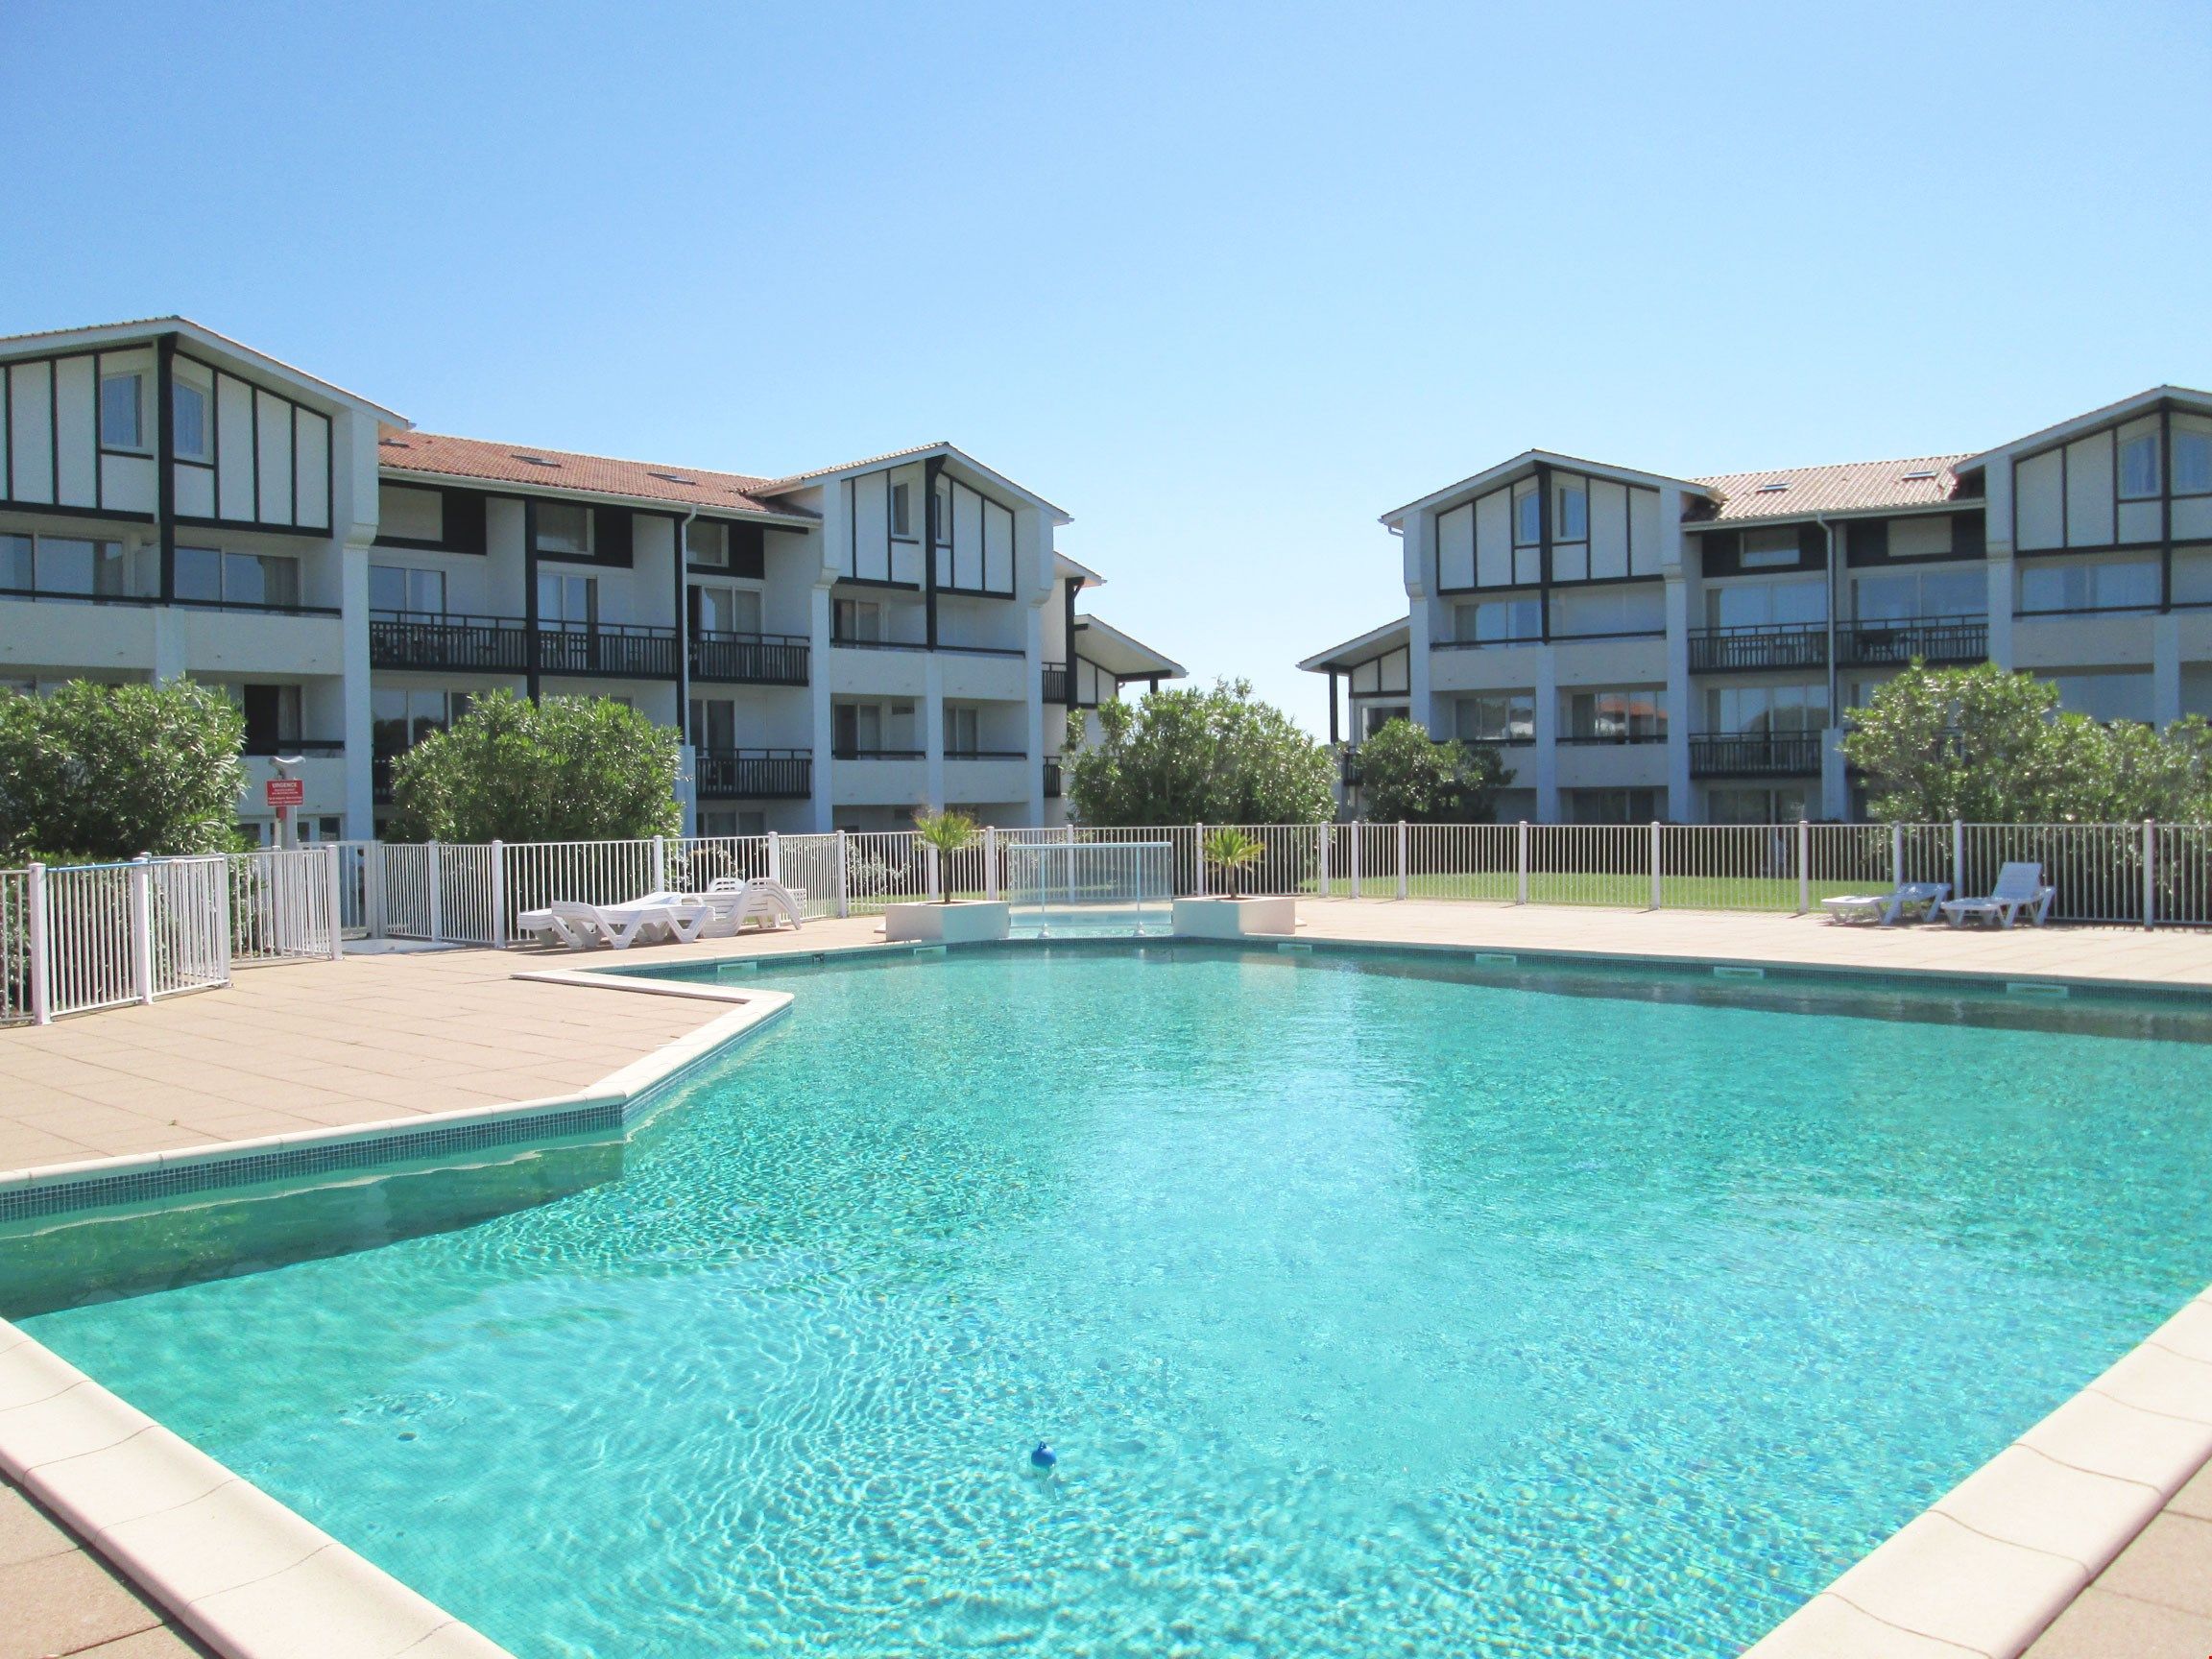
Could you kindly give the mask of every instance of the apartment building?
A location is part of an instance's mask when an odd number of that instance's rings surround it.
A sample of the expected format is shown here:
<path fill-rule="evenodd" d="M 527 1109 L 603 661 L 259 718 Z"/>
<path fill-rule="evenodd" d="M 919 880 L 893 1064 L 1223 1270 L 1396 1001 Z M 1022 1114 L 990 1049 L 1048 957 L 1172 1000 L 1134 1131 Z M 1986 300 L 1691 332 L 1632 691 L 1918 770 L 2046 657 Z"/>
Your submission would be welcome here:
<path fill-rule="evenodd" d="M 1066 512 L 942 442 L 780 479 L 416 432 L 401 416 L 180 318 L 0 339 L 0 684 L 33 691 L 68 679 L 198 679 L 227 686 L 245 710 L 250 772 L 240 822 L 265 835 L 273 819 L 261 788 L 280 756 L 306 788 L 300 823 L 309 837 L 367 836 L 385 810 L 391 759 L 486 691 L 617 697 L 683 733 L 685 826 L 703 833 L 891 827 L 921 807 L 957 806 L 1003 825 L 1058 821 L 1058 758 L 1070 712 L 1184 673 L 1179 664 L 1077 610 L 1077 595 L 1102 579 L 1054 547 Z"/>
<path fill-rule="evenodd" d="M 1780 822 L 1861 816 L 1863 792 L 1839 752 L 1843 714 L 1911 660 L 1946 666 L 1987 660 L 2056 681 L 2063 706 L 2097 717 L 2161 723 L 2212 709 L 2212 394 L 2163 386 L 1978 452 L 1680 479 L 1534 449 L 1382 516 L 1400 541 L 1408 614 L 1301 662 L 1331 682 L 1331 740 L 1343 743 L 1346 802 L 1358 809 L 1358 742 L 1393 715 L 1413 718 L 1438 736 L 1496 746 L 1511 774 L 1500 815 L 1542 821 Z"/>

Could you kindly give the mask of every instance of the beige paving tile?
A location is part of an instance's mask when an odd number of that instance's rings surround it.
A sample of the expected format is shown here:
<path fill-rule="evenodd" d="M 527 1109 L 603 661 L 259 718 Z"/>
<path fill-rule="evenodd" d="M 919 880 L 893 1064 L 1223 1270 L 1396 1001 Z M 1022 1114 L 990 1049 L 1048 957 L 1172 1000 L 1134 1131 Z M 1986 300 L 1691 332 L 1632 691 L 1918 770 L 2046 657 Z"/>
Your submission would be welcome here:
<path fill-rule="evenodd" d="M 193 1655 L 203 1659 L 211 1651 L 172 1625 L 165 1625 L 81 1650 L 69 1659 L 184 1659 Z"/>
<path fill-rule="evenodd" d="M 2156 1517 L 2098 1580 L 2099 1587 L 2131 1598 L 2212 1619 L 2212 1522 L 2168 1513 Z"/>
<path fill-rule="evenodd" d="M 2207 1464 L 2176 1494 L 2168 1507 L 2175 1512 L 2212 1522 L 2212 1464 Z"/>
<path fill-rule="evenodd" d="M 2025 1659 L 2203 1659 L 2212 1652 L 2212 1618 L 2187 1613 L 2116 1594 L 2097 1585 L 2090 1588 L 2060 1615 L 2029 1650 Z"/>
<path fill-rule="evenodd" d="M 79 1547 L 75 1538 L 46 1516 L 39 1507 L 12 1486 L 0 1486 L 0 1568 L 75 1550 Z"/>
<path fill-rule="evenodd" d="M 93 1558 L 73 1551 L 1 1568 L 0 1576 L 0 1659 L 40 1659 L 47 1655 L 75 1653 L 94 1645 L 151 1629 L 162 1623 L 159 1615 Z"/>

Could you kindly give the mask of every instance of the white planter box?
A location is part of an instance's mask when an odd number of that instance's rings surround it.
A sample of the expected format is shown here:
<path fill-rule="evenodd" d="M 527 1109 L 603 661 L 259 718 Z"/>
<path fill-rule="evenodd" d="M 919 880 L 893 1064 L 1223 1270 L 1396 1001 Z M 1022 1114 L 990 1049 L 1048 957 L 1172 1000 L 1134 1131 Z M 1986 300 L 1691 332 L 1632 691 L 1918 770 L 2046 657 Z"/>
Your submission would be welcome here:
<path fill-rule="evenodd" d="M 1294 933 L 1296 924 L 1295 900 L 1288 896 L 1252 898 L 1179 898 L 1173 901 L 1172 930 L 1176 936 L 1227 939 L 1260 936 L 1286 936 Z"/>
<path fill-rule="evenodd" d="M 886 941 L 964 944 L 1008 939 L 1010 931 L 1010 907 L 1006 902 L 977 901 L 951 903 L 911 902 L 888 904 L 884 912 Z"/>

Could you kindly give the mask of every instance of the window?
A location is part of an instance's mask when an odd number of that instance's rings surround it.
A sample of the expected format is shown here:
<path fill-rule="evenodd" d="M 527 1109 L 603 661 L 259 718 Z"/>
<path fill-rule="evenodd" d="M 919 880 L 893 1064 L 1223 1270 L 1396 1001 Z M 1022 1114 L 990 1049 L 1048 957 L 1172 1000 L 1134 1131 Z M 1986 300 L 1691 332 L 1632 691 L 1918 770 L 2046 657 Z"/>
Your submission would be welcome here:
<path fill-rule="evenodd" d="M 172 444 L 177 459 L 205 462 L 212 458 L 208 419 L 208 391 L 204 387 L 180 375 L 172 381 Z"/>
<path fill-rule="evenodd" d="M 386 565 L 372 565 L 370 579 L 370 607 L 373 613 L 404 613 L 441 617 L 445 613 L 445 575 L 441 570 Z"/>
<path fill-rule="evenodd" d="M 1531 691 L 1503 691 L 1463 696 L 1455 699 L 1455 735 L 1458 740 L 1500 743 L 1527 743 L 1534 741 L 1534 697 Z"/>
<path fill-rule="evenodd" d="M 441 491 L 386 484 L 379 487 L 379 537 L 392 539 L 440 543 L 445 540 L 444 509 L 445 500 Z"/>
<path fill-rule="evenodd" d="M 2151 724 L 2153 718 L 2152 675 L 2147 670 L 2060 674 L 2049 676 L 2058 688 L 2060 709 L 2104 722 L 2124 720 Z"/>
<path fill-rule="evenodd" d="M 2094 563 L 2066 563 L 2039 560 L 2019 563 L 2019 608 L 2022 613 L 2068 613 L 2156 608 L 2160 602 L 2160 568 L 2156 559 L 2133 559 Z"/>
<path fill-rule="evenodd" d="M 757 636 L 761 632 L 761 596 L 757 590 L 723 585 L 701 585 L 695 589 L 695 626 L 701 633 Z"/>
<path fill-rule="evenodd" d="M 911 486 L 907 483 L 894 483 L 891 493 L 892 536 L 902 539 L 912 539 Z"/>
<path fill-rule="evenodd" d="M 1583 824 L 1642 824 L 1651 822 L 1661 817 L 1661 791 L 1647 788 L 1569 789 L 1562 792 L 1568 822 Z"/>
<path fill-rule="evenodd" d="M 1740 555 L 1741 568 L 1751 569 L 1795 566 L 1800 561 L 1801 553 L 1798 529 L 1792 525 L 1750 530 L 1743 534 Z"/>
<path fill-rule="evenodd" d="M 100 441 L 104 447 L 135 450 L 145 449 L 143 411 L 144 374 L 137 373 L 103 375 L 100 386 Z"/>
<path fill-rule="evenodd" d="M 33 538 L 28 535 L 0 534 L 0 589 L 15 591 L 30 592 L 36 589 L 34 549 Z"/>
<path fill-rule="evenodd" d="M 691 742 L 703 750 L 727 751 L 737 747 L 736 734 L 735 704 L 732 699 L 693 698 L 689 704 Z"/>
<path fill-rule="evenodd" d="M 1362 740 L 1372 737 L 1392 721 L 1409 718 L 1409 706 L 1402 704 L 1367 704 L 1362 706 L 1360 729 Z"/>
<path fill-rule="evenodd" d="M 1984 617 L 1987 607 L 1987 582 L 1984 567 L 1977 566 L 1855 576 L 1853 583 L 1854 616 L 1860 622 L 1901 622 L 1955 616 Z"/>
<path fill-rule="evenodd" d="M 540 627 L 571 632 L 586 632 L 596 623 L 597 578 L 541 572 L 538 583 L 538 622 Z"/>
<path fill-rule="evenodd" d="M 250 756 L 272 756 L 291 753 L 301 738 L 301 687 L 297 685 L 247 685 L 236 687 L 235 699 L 245 718 L 246 733 L 243 753 Z"/>
<path fill-rule="evenodd" d="M 1555 540 L 1567 541 L 1586 541 L 1588 534 L 1587 492 L 1581 483 L 1563 483 L 1556 486 L 1557 518 L 1554 534 Z"/>
<path fill-rule="evenodd" d="M 919 748 L 915 741 L 915 706 L 910 702 L 897 703 L 840 703 L 833 706 L 832 753 L 841 757 L 911 757 Z"/>
<path fill-rule="evenodd" d="M 2159 462 L 2157 434 L 2151 432 L 2128 437 L 2119 445 L 2118 455 L 2119 497 L 2124 500 L 2156 497 L 2159 493 Z"/>
<path fill-rule="evenodd" d="M 764 809 L 703 808 L 697 813 L 697 832 L 701 837 L 715 838 L 759 837 L 766 833 Z"/>
<path fill-rule="evenodd" d="M 120 542 L 43 536 L 15 539 L 32 542 L 31 588 L 45 595 L 100 597 L 129 595 L 128 565 Z"/>
<path fill-rule="evenodd" d="M 591 549 L 591 515 L 589 509 L 580 504 L 540 501 L 536 511 L 537 550 L 588 556 Z"/>
<path fill-rule="evenodd" d="M 407 689 L 378 686 L 371 692 L 373 754 L 378 757 L 390 757 L 405 751 L 434 731 L 445 730 L 468 709 L 469 699 L 466 693 L 449 693 L 440 690 Z"/>
<path fill-rule="evenodd" d="M 1751 825 L 1791 825 L 1813 816 L 1810 791 L 1802 785 L 1788 785 L 1771 788 L 1733 786 L 1707 789 L 1707 821 L 1716 824 Z"/>
<path fill-rule="evenodd" d="M 724 568 L 729 565 L 728 526 L 715 521 L 693 519 L 686 526 L 686 557 L 689 564 Z"/>
<path fill-rule="evenodd" d="M 1455 629 L 1456 640 L 1463 643 L 1495 643 L 1540 639 L 1542 635 L 1542 608 L 1540 600 L 1532 597 L 1462 603 L 1455 606 Z"/>
<path fill-rule="evenodd" d="M 2176 605 L 2212 605 L 2212 545 L 2176 546 L 2174 551 L 2172 573 L 2172 598 Z"/>
<path fill-rule="evenodd" d="M 939 545 L 950 545 L 953 540 L 952 486 L 950 479 L 940 478 L 936 486 L 933 500 L 932 541 Z"/>
<path fill-rule="evenodd" d="M 944 728 L 944 750 L 949 755 L 974 755 L 980 751 L 980 710 L 974 708 L 948 705 L 943 709 Z"/>
<path fill-rule="evenodd" d="M 1554 592 L 1551 603 L 1551 631 L 1554 638 L 1619 637 L 1665 633 L 1664 589 L 1656 584 L 1609 587 L 1583 591 Z"/>
<path fill-rule="evenodd" d="M 877 642 L 882 639 L 882 607 L 877 602 L 840 599 L 835 602 L 834 625 L 834 640 L 842 642 Z"/>
<path fill-rule="evenodd" d="M 1777 685 L 1708 687 L 1707 695 L 1707 731 L 1718 735 L 1798 735 L 1818 733 L 1829 725 L 1826 684 L 1822 683 Z"/>
<path fill-rule="evenodd" d="M 192 582 L 195 592 L 185 592 L 185 548 L 178 549 L 177 596 L 209 599 L 230 604 L 289 608 L 299 605 L 299 562 L 296 558 L 234 553 L 197 548 L 189 550 L 194 554 Z M 207 592 L 212 576 L 216 591 Z M 220 575 L 214 575 L 219 563 Z"/>
<path fill-rule="evenodd" d="M 1743 582 L 1707 588 L 1708 625 L 1715 627 L 1785 626 L 1813 626 L 1826 620 L 1826 583 L 1818 580 L 1786 582 Z"/>
<path fill-rule="evenodd" d="M 2173 490 L 2176 494 L 2197 494 L 2212 493 L 2212 431 L 2177 427 L 2173 433 Z"/>
<path fill-rule="evenodd" d="M 1514 499 L 1514 539 L 1517 545 L 1527 546 L 1538 544 L 1541 534 L 1541 499 L 1531 483 L 1516 493 Z"/>
<path fill-rule="evenodd" d="M 1584 742 L 1636 742 L 1664 740 L 1667 731 L 1667 693 L 1664 687 L 1578 690 L 1562 694 L 1564 735 Z"/>

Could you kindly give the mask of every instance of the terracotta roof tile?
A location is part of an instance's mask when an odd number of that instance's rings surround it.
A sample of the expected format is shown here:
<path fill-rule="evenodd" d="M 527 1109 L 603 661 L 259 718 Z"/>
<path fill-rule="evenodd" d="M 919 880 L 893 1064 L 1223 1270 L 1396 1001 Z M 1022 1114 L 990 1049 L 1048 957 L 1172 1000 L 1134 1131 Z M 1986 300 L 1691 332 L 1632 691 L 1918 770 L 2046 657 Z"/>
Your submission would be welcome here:
<path fill-rule="evenodd" d="M 1694 479 L 1714 492 L 1716 506 L 1698 521 L 1719 522 L 1941 505 L 1960 495 L 1960 482 L 1953 468 L 1971 458 L 1964 454 L 1767 470 Z"/>
<path fill-rule="evenodd" d="M 387 427 L 380 428 L 378 465 L 397 471 L 445 476 L 486 483 L 527 486 L 674 503 L 731 514 L 761 514 L 786 517 L 810 516 L 762 499 L 759 493 L 773 481 L 757 476 L 589 455 L 527 445 L 504 444 Z"/>

